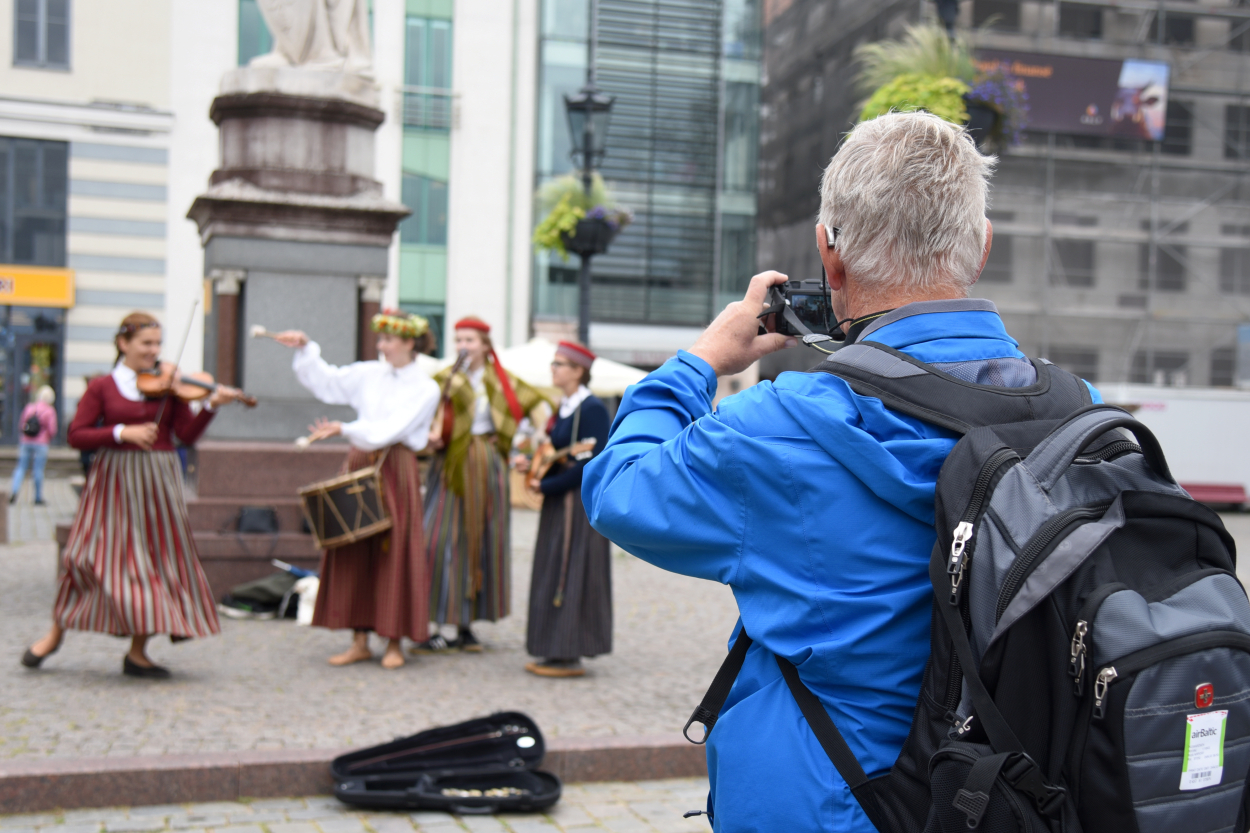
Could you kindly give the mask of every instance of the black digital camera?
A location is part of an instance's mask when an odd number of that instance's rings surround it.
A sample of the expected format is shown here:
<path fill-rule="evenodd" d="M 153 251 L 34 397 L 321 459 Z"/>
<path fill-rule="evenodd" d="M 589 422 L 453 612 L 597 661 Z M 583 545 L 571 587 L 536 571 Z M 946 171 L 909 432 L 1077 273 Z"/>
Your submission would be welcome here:
<path fill-rule="evenodd" d="M 810 335 L 830 336 L 834 341 L 841 341 L 842 332 L 833 330 L 837 323 L 832 309 L 829 285 L 823 276 L 819 279 L 813 278 L 787 281 L 770 288 L 766 299 L 769 306 L 759 317 L 771 331 L 798 338 Z"/>

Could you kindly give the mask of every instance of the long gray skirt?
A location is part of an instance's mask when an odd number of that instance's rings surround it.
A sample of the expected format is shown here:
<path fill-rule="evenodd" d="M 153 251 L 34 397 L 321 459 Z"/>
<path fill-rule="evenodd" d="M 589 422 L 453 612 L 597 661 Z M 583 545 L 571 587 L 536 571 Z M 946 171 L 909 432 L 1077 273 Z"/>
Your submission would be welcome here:
<path fill-rule="evenodd" d="M 580 489 L 576 488 L 565 494 L 544 498 L 534 556 L 527 629 L 527 652 L 533 656 L 549 659 L 573 659 L 610 653 L 612 645 L 612 607 L 610 542 L 590 526 L 581 499 Z M 565 510 L 571 506 L 570 540 L 566 569 L 564 563 Z"/>

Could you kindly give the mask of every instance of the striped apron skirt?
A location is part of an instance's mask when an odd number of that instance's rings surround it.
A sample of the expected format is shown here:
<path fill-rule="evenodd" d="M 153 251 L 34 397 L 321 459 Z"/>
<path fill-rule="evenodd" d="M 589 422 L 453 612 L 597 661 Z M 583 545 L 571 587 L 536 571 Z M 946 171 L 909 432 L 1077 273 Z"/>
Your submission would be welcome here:
<path fill-rule="evenodd" d="M 510 614 L 510 492 L 507 466 L 488 436 L 472 436 L 466 458 L 465 496 L 460 496 L 445 487 L 443 475 L 446 454 L 437 454 L 428 474 L 425 504 L 425 522 L 429 537 L 429 554 L 431 573 L 431 609 L 435 623 L 467 626 L 474 620 L 496 621 Z"/>
<path fill-rule="evenodd" d="M 383 497 L 393 522 L 392 529 L 360 541 L 324 551 L 321 562 L 319 587 L 312 625 L 336 629 L 371 630 L 384 637 L 394 639 L 406 637 L 421 643 L 428 638 L 429 618 L 429 588 L 421 509 L 420 476 L 417 455 L 408 447 L 398 444 L 391 447 L 382 466 Z M 346 472 L 373 465 L 380 454 L 351 448 L 342 470 Z"/>
<path fill-rule="evenodd" d="M 175 451 L 140 451 L 105 448 L 96 454 L 63 554 L 63 571 L 52 615 L 65 628 L 121 635 L 168 634 L 180 637 L 202 637 L 219 633 L 219 623 L 210 587 L 200 564 L 188 520 L 179 458 Z"/>
<path fill-rule="evenodd" d="M 527 653 L 540 658 L 569 660 L 610 653 L 612 648 L 612 604 L 610 542 L 589 524 L 578 487 L 560 495 L 548 496 L 543 501 L 534 556 L 527 627 Z"/>

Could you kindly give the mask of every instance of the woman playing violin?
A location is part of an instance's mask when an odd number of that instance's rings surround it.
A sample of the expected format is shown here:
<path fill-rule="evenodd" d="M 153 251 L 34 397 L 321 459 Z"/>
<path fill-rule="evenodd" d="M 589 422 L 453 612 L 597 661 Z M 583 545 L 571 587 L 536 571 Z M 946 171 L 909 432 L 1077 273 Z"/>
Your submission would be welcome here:
<path fill-rule="evenodd" d="M 27 650 L 21 663 L 33 669 L 60 647 L 66 629 L 88 630 L 131 637 L 130 649 L 123 661 L 123 674 L 145 678 L 167 678 L 170 671 L 152 662 L 145 650 L 152 634 L 169 634 L 174 641 L 219 633 L 219 625 L 209 585 L 201 568 L 188 521 L 182 489 L 182 469 L 172 439 L 191 446 L 206 429 L 218 407 L 244 397 L 239 390 L 217 385 L 198 414 L 184 401 L 172 397 L 150 398 L 140 392 L 140 379 L 156 370 L 163 334 L 158 320 L 138 311 L 124 318 L 114 339 L 119 358 L 112 372 L 90 381 L 67 433 L 70 445 L 81 450 L 97 450 L 62 557 L 63 566 L 50 631 Z"/>

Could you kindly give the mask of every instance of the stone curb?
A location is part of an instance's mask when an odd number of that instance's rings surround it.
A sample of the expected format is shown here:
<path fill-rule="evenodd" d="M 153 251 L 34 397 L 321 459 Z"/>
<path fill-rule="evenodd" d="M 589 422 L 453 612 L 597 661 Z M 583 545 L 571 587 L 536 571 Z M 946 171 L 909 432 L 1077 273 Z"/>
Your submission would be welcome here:
<path fill-rule="evenodd" d="M 33 813 L 57 809 L 155 805 L 260 798 L 308 796 L 330 794 L 332 786 L 328 765 L 341 751 L 315 749 L 260 751 L 150 757 L 85 758 L 73 759 L 29 758 L 0 761 L 0 814 Z M 542 769 L 555 774 L 565 783 L 600 781 L 627 781 L 706 776 L 706 760 L 703 748 L 666 736 L 551 739 Z"/>

